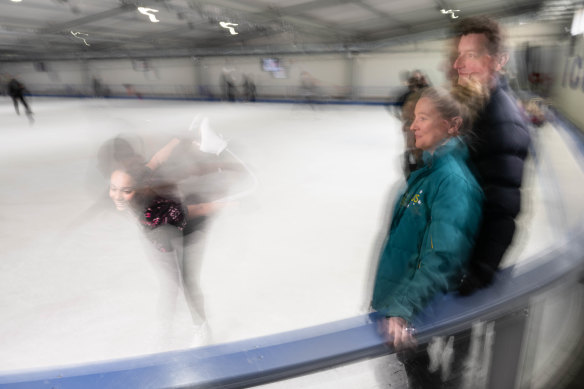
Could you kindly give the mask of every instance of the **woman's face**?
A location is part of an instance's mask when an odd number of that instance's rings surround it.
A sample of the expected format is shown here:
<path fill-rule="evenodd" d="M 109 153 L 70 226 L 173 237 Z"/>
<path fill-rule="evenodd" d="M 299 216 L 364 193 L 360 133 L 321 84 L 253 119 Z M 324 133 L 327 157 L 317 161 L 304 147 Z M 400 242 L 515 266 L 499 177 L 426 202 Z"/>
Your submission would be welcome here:
<path fill-rule="evenodd" d="M 445 140 L 450 136 L 449 131 L 451 128 L 449 121 L 443 118 L 430 99 L 423 97 L 418 100 L 415 107 L 414 114 L 414 120 L 409 129 L 414 132 L 415 140 L 415 146 L 420 149 L 432 152 Z"/>
<path fill-rule="evenodd" d="M 135 187 L 136 183 L 132 177 L 123 171 L 115 170 L 110 177 L 110 182 L 109 195 L 117 209 L 121 211 L 128 209 L 130 201 L 133 199 L 136 193 Z"/>

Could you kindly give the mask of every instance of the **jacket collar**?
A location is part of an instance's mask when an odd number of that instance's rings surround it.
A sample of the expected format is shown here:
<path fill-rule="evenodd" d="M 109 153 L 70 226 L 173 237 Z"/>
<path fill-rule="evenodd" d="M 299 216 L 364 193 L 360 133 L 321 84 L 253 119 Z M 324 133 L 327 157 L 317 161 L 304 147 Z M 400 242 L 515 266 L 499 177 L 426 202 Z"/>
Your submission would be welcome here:
<path fill-rule="evenodd" d="M 467 158 L 468 152 L 464 143 L 461 137 L 453 137 L 437 148 L 436 148 L 432 154 L 428 152 L 424 151 L 422 157 L 425 166 L 430 166 L 435 165 L 438 161 L 442 160 L 444 156 L 453 153 L 465 159 Z"/>

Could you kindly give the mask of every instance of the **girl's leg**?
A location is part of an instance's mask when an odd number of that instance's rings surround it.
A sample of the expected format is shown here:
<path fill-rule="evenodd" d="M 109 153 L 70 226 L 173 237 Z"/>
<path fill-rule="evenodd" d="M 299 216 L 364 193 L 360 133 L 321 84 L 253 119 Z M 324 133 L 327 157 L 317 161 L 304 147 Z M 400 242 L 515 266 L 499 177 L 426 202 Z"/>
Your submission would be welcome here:
<path fill-rule="evenodd" d="M 13 103 L 15 108 L 16 113 L 19 115 L 20 115 L 18 104 L 17 98 L 16 96 L 12 96 Z"/>
<path fill-rule="evenodd" d="M 200 283 L 201 271 L 204 255 L 206 240 L 206 232 L 201 229 L 193 232 L 188 235 L 185 240 L 185 254 L 183 259 L 182 274 L 183 279 L 185 296 L 189 307 L 193 322 L 197 326 L 202 325 L 206 320 L 204 296 Z"/>

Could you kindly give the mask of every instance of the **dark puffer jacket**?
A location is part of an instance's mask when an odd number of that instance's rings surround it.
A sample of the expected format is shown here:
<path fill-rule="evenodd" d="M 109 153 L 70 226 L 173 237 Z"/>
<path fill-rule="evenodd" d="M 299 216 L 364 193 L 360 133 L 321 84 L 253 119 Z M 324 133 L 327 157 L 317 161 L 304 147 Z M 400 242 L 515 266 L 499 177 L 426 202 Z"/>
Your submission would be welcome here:
<path fill-rule="evenodd" d="M 470 260 L 468 273 L 462 278 L 460 290 L 464 295 L 479 287 L 487 285 L 491 282 L 504 254 L 512 241 L 515 230 L 515 219 L 520 210 L 521 200 L 521 187 L 525 160 L 530 143 L 529 131 L 516 103 L 500 85 L 492 91 L 489 102 L 474 125 L 475 136 L 470 145 L 471 160 L 474 164 L 477 179 L 484 192 L 485 197 L 482 222 L 478 238 Z"/>

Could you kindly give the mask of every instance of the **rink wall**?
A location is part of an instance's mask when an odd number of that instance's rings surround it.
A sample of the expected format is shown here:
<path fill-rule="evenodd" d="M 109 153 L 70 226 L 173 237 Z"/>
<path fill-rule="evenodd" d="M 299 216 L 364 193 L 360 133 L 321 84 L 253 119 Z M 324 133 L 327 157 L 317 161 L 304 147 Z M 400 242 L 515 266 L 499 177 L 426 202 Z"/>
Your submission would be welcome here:
<path fill-rule="evenodd" d="M 558 80 L 554 83 L 553 96 L 554 106 L 565 116 L 577 125 L 584 130 L 584 110 L 582 109 L 584 105 L 584 37 L 580 35 L 568 41 L 557 47 L 554 54 L 560 61 L 561 66 L 556 69 L 555 79 Z"/>
<path fill-rule="evenodd" d="M 301 95 L 300 86 L 301 73 L 308 72 L 315 80 L 319 96 L 324 99 L 362 99 L 389 100 L 402 93 L 403 82 L 400 78 L 400 72 L 417 69 L 422 70 L 434 84 L 442 84 L 445 80 L 441 69 L 444 58 L 440 44 L 428 43 L 424 53 L 417 51 L 410 51 L 387 53 L 371 53 L 355 55 L 337 54 L 287 55 L 277 56 L 282 71 L 273 72 L 262 70 L 262 61 L 266 56 L 158 58 L 154 59 L 126 59 L 74 61 L 13 62 L 0 64 L 0 72 L 12 75 L 22 80 L 33 95 L 94 96 L 93 79 L 98 79 L 104 89 L 103 94 L 113 97 L 127 95 L 126 85 L 132 85 L 135 91 L 146 97 L 207 98 L 222 98 L 221 77 L 227 72 L 239 90 L 237 94 L 241 97 L 241 86 L 246 76 L 255 82 L 258 98 L 295 98 Z"/>

